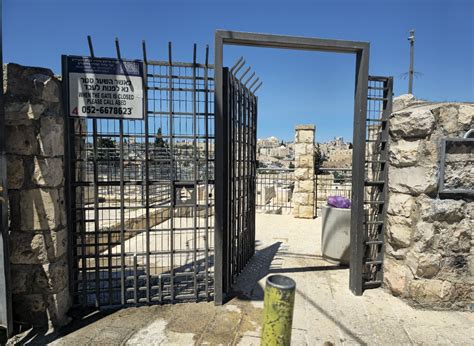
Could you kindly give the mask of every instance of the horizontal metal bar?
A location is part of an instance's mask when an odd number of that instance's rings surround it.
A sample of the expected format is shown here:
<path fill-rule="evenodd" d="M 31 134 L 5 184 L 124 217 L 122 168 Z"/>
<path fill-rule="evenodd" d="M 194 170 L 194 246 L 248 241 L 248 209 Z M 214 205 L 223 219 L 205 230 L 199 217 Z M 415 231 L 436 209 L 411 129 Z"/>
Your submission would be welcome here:
<path fill-rule="evenodd" d="M 170 63 L 169 61 L 164 61 L 148 60 L 148 65 L 163 66 L 171 66 L 169 65 L 176 67 L 186 67 L 193 68 L 194 66 L 198 68 L 203 68 L 214 69 L 214 65 L 212 64 L 207 65 L 198 63 L 194 65 L 193 63 L 175 62 Z"/>

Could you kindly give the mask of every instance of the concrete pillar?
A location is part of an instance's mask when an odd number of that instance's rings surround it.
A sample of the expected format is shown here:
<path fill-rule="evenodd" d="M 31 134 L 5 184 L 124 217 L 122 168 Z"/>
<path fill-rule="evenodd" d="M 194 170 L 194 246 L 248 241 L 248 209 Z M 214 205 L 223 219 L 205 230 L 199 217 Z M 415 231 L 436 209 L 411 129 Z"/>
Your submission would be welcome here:
<path fill-rule="evenodd" d="M 295 187 L 292 200 L 293 210 L 293 216 L 297 218 L 315 218 L 315 194 L 314 171 L 315 160 L 314 156 L 315 144 L 315 125 L 297 125 L 295 129 L 295 142 L 294 146 L 295 158 Z"/>

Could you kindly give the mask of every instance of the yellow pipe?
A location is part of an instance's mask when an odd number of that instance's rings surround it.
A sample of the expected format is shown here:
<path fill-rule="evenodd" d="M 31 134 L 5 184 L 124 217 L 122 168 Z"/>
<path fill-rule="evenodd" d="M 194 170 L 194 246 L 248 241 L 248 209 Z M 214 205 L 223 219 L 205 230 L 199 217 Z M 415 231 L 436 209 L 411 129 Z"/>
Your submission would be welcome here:
<path fill-rule="evenodd" d="M 295 289 L 296 285 L 294 280 L 282 275 L 272 275 L 267 278 L 264 296 L 264 317 L 261 340 L 261 345 L 290 345 L 295 295 Z"/>

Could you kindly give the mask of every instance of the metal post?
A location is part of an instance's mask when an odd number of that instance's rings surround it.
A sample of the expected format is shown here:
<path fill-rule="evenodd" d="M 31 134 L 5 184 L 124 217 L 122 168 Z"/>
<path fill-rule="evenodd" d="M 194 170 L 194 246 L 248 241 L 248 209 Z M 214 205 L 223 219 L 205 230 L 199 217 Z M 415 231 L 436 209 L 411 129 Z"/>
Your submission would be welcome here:
<path fill-rule="evenodd" d="M 408 94 L 413 94 L 413 86 L 414 66 L 414 50 L 415 34 L 415 30 L 410 30 L 410 35 L 408 39 L 410 42 L 410 59 L 409 76 Z"/>
<path fill-rule="evenodd" d="M 12 317 L 12 304 L 11 299 L 10 276 L 9 241 L 8 240 L 8 204 L 7 181 L 5 142 L 4 123 L 5 118 L 3 91 L 3 79 L 2 77 L 0 94 L 0 329 L 5 328 L 7 338 L 11 336 L 13 328 Z M 2 75 L 3 77 L 3 52 L 2 29 L 0 24 L 0 63 L 2 66 Z M 2 3 L 0 0 L 0 18 L 2 18 Z M 4 341 L 0 338 L 0 344 Z"/>
<path fill-rule="evenodd" d="M 288 277 L 281 275 L 272 275 L 267 278 L 264 296 L 264 318 L 261 339 L 261 345 L 290 345 L 295 295 L 296 284 L 294 280 Z"/>

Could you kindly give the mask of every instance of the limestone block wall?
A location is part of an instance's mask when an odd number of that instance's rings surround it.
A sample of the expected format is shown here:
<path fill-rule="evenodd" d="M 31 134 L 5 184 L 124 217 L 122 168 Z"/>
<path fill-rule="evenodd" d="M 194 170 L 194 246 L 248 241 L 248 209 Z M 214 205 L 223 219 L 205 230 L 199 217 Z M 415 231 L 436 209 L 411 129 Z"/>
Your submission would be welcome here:
<path fill-rule="evenodd" d="M 445 137 L 462 137 L 469 129 L 474 128 L 474 103 L 432 103 L 417 101 L 410 94 L 394 99 L 394 112 L 390 118 L 389 201 L 387 212 L 386 253 L 384 268 L 385 284 L 392 293 L 424 307 L 437 308 L 466 309 L 474 299 L 474 241 L 473 237 L 474 223 L 474 201 L 466 197 L 442 199 L 438 197 L 438 180 L 441 139 Z M 470 160 L 470 175 L 461 169 L 453 174 L 464 181 L 474 180 L 472 155 L 461 160 Z"/>
<path fill-rule="evenodd" d="M 292 212 L 294 217 L 301 218 L 315 218 L 315 190 L 314 171 L 315 159 L 314 155 L 315 147 L 315 125 L 298 125 L 295 129 L 295 142 L 294 146 L 295 162 L 295 186 L 292 198 Z"/>
<path fill-rule="evenodd" d="M 61 100 L 61 84 L 49 69 L 26 67 L 15 64 L 6 64 L 4 68 L 7 166 L 10 216 L 10 254 L 14 321 L 28 325 L 57 326 L 66 322 L 66 313 L 70 306 L 68 282 L 66 213 L 64 195 L 64 121 Z"/>

